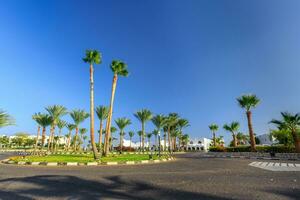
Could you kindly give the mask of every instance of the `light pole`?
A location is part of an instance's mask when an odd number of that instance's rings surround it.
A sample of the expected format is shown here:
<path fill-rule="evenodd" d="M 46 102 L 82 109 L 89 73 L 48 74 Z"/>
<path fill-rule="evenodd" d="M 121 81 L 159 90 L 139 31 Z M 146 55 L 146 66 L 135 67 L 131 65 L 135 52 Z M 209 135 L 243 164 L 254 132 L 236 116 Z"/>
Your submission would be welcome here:
<path fill-rule="evenodd" d="M 160 156 L 161 150 L 161 143 L 160 130 L 158 130 L 158 134 L 159 144 L 158 151 L 159 149 L 159 158 L 161 155 Z"/>

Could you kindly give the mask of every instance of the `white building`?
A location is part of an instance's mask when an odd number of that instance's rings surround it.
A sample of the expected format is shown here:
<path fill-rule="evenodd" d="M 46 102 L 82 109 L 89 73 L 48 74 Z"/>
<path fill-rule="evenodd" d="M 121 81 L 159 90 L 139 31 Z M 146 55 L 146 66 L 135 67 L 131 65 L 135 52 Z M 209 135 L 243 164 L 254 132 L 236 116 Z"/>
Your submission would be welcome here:
<path fill-rule="evenodd" d="M 189 150 L 208 151 L 209 148 L 212 140 L 207 138 L 193 138 L 195 139 L 190 139 L 187 145 L 186 150 Z"/>
<path fill-rule="evenodd" d="M 259 135 L 255 136 L 259 139 L 260 143 L 260 145 L 270 145 L 274 144 L 278 142 L 273 136 L 271 138 L 269 134 L 261 134 L 263 135 Z"/>

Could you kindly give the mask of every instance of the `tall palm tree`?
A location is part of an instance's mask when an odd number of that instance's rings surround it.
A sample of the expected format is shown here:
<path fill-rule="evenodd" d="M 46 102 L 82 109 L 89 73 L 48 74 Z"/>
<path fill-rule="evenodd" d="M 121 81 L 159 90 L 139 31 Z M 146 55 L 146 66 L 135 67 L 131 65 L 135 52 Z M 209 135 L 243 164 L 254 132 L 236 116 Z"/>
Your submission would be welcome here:
<path fill-rule="evenodd" d="M 213 135 L 213 145 L 216 146 L 216 132 L 217 132 L 219 127 L 217 126 L 219 125 L 212 123 L 214 124 L 209 125 L 209 129 L 212 131 Z"/>
<path fill-rule="evenodd" d="M 104 146 L 105 150 L 104 152 L 105 156 L 107 156 L 109 152 L 109 143 L 108 145 L 111 135 L 111 134 L 110 130 L 112 117 L 114 100 L 115 93 L 117 82 L 118 76 L 120 76 L 127 77 L 129 73 L 127 69 L 127 64 L 119 60 L 113 60 L 110 66 L 113 73 L 112 89 L 111 94 L 110 104 L 108 117 L 106 123 L 106 130 L 108 130 L 106 135 L 105 136 L 105 141 Z"/>
<path fill-rule="evenodd" d="M 156 148 L 157 146 L 157 135 L 161 135 L 160 134 L 161 129 L 165 126 L 167 121 L 165 116 L 160 114 L 161 115 L 157 115 L 152 118 L 152 122 L 155 126 L 157 131 L 155 134 L 156 140 Z"/>
<path fill-rule="evenodd" d="M 233 146 L 236 147 L 237 147 L 237 140 L 236 135 L 238 131 L 240 126 L 239 122 L 233 121 L 235 122 L 233 122 L 229 124 L 226 124 L 222 127 L 227 131 L 228 131 L 232 133 L 233 141 Z"/>
<path fill-rule="evenodd" d="M 238 98 L 237 99 L 239 105 L 246 110 L 246 112 L 248 123 L 249 134 L 250 138 L 251 148 L 252 151 L 256 151 L 255 135 L 254 134 L 252 122 L 252 114 L 251 109 L 256 107 L 260 102 L 260 99 L 255 95 L 249 94 L 251 95 L 244 95 Z"/>
<path fill-rule="evenodd" d="M 68 150 L 69 150 L 71 142 L 72 131 L 76 128 L 76 125 L 74 124 L 67 124 L 67 126 L 66 126 L 69 132 L 67 135 L 67 141 L 65 149 Z"/>
<path fill-rule="evenodd" d="M 99 152 L 101 156 L 102 150 L 102 143 L 103 127 L 103 122 L 106 118 L 107 120 L 109 108 L 105 106 L 99 106 L 97 107 L 96 108 L 96 113 L 100 121 L 99 138 Z"/>
<path fill-rule="evenodd" d="M 187 127 L 190 126 L 189 121 L 186 119 L 181 118 L 181 120 L 180 118 L 177 123 L 179 130 L 179 132 L 178 139 L 179 137 L 178 141 L 178 145 L 180 149 L 181 147 L 181 141 L 180 139 L 183 134 L 182 131 L 182 129 Z M 175 139 L 176 141 L 176 138 Z"/>
<path fill-rule="evenodd" d="M 83 110 L 79 109 L 75 110 L 74 110 L 70 112 L 70 115 L 74 122 L 75 127 L 76 126 L 75 130 L 74 147 L 73 147 L 76 152 L 77 148 L 77 142 L 78 136 L 79 126 L 83 121 L 89 117 L 89 114 Z"/>
<path fill-rule="evenodd" d="M 34 151 L 36 151 L 38 144 L 40 133 L 41 126 L 40 123 L 40 119 L 42 114 L 40 113 L 35 113 L 32 117 L 32 118 L 37 124 L 38 125 L 37 134 L 35 145 Z"/>
<path fill-rule="evenodd" d="M 150 151 L 151 147 L 151 141 L 152 133 L 150 133 L 146 134 L 146 135 L 148 139 L 148 151 Z"/>
<path fill-rule="evenodd" d="M 97 149 L 96 146 L 94 136 L 94 70 L 93 65 L 96 64 L 100 64 L 102 61 L 101 54 L 96 50 L 86 50 L 86 54 L 84 59 L 83 57 L 83 60 L 84 62 L 89 64 L 90 76 L 90 138 L 93 152 L 94 158 L 94 159 L 98 159 Z"/>
<path fill-rule="evenodd" d="M 66 127 L 67 123 L 66 121 L 60 119 L 57 124 L 57 126 L 59 130 L 58 141 L 57 139 L 58 142 L 58 144 L 59 146 L 62 131 L 63 128 Z M 55 143 L 55 150 L 57 147 L 57 143 Z"/>
<path fill-rule="evenodd" d="M 122 154 L 123 142 L 123 138 L 125 134 L 124 130 L 126 127 L 127 126 L 131 124 L 131 123 L 130 119 L 126 118 L 119 118 L 115 120 L 115 122 L 117 125 L 119 129 L 120 133 L 119 132 L 120 136 L 120 151 Z"/>
<path fill-rule="evenodd" d="M 14 123 L 14 119 L 8 114 L 4 111 L 2 110 L 0 110 L 0 128 L 11 125 L 15 124 Z"/>
<path fill-rule="evenodd" d="M 152 114 L 150 110 L 146 109 L 142 109 L 142 110 L 136 112 L 134 115 L 141 123 L 142 127 L 142 148 L 144 151 L 144 136 L 146 135 L 145 132 L 145 126 L 146 122 L 152 119 Z"/>
<path fill-rule="evenodd" d="M 300 124 L 300 113 L 294 114 L 293 114 L 286 112 L 281 112 L 282 118 L 282 120 L 277 120 L 273 119 L 270 123 L 276 124 L 278 126 L 279 130 L 289 130 L 293 138 L 295 147 L 297 153 L 300 153 L 300 139 L 298 131 Z"/>
<path fill-rule="evenodd" d="M 143 130 L 142 132 L 141 130 L 137 132 L 139 136 L 140 142 L 140 152 L 142 148 L 142 144 Z"/>
<path fill-rule="evenodd" d="M 51 116 L 47 114 L 41 114 L 39 118 L 38 122 L 42 128 L 42 137 L 41 148 L 43 148 L 45 144 L 46 134 L 46 128 L 51 125 L 53 120 Z"/>
<path fill-rule="evenodd" d="M 168 148 L 170 153 L 172 152 L 172 148 L 171 135 L 172 129 L 175 129 L 176 128 L 179 117 L 180 116 L 176 113 L 170 113 L 167 118 L 166 122 L 168 137 L 168 144 L 169 148 Z"/>
<path fill-rule="evenodd" d="M 135 133 L 133 131 L 129 131 L 128 133 L 130 138 L 130 149 L 132 146 L 132 139 Z"/>
<path fill-rule="evenodd" d="M 51 144 L 51 150 L 53 150 L 53 143 L 55 128 L 60 118 L 66 114 L 67 114 L 67 110 L 64 106 L 58 105 L 52 105 L 54 106 L 49 106 L 45 108 L 49 114 L 52 118 L 52 122 L 50 131 L 51 133 L 48 144 L 48 151 L 50 148 L 50 142 Z"/>

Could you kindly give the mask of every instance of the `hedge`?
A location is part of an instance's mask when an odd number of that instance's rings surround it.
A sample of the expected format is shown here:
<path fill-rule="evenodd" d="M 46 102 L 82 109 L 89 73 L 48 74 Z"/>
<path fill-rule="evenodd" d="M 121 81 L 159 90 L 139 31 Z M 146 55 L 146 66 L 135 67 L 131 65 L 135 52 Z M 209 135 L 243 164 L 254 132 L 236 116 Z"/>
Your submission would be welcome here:
<path fill-rule="evenodd" d="M 257 152 L 268 153 L 272 152 L 277 153 L 295 153 L 295 148 L 293 147 L 287 146 L 277 145 L 275 146 L 256 146 L 256 150 Z M 251 152 L 251 146 L 240 146 L 236 147 L 210 147 L 209 151 L 212 152 Z"/>

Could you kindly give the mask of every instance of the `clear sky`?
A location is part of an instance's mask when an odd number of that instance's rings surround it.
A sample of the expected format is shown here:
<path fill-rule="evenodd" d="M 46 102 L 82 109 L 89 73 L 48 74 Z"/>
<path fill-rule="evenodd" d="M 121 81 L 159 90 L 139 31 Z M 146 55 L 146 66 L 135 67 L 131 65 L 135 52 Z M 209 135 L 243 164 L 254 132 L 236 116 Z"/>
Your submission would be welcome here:
<path fill-rule="evenodd" d="M 248 132 L 245 113 L 237 104 L 236 97 L 246 93 L 254 93 L 261 98 L 261 103 L 253 112 L 254 131 L 258 134 L 267 133 L 272 126 L 267 123 L 273 118 L 278 118 L 280 111 L 300 112 L 300 86 L 299 82 L 300 68 L 300 1 L 284 0 L 173 0 L 145 0 L 69 1 L 63 0 L 53 1 L 26 1 L 2 0 L 0 4 L 0 107 L 15 117 L 17 125 L 1 129 L 1 133 L 13 134 L 18 131 L 36 133 L 36 126 L 30 116 L 36 112 L 43 112 L 46 105 L 61 104 L 70 109 L 79 108 L 89 111 L 89 67 L 81 61 L 87 48 L 96 48 L 103 54 L 103 64 L 95 66 L 95 105 L 109 104 L 112 76 L 109 66 L 112 59 L 122 59 L 127 63 L 131 75 L 127 78 L 120 78 L 117 87 L 114 111 L 114 117 L 130 117 L 133 123 L 127 130 L 140 130 L 140 125 L 132 113 L 142 108 L 147 108 L 156 113 L 176 112 L 189 120 L 191 125 L 186 131 L 192 137 L 211 136 L 208 125 L 213 122 L 222 125 L 233 120 L 239 120 L 242 132 Z M 227 140 L 231 135 L 220 130 L 217 135 L 224 135 Z M 149 122 L 146 126 L 147 131 L 152 131 L 153 125 Z M 88 121 L 81 126 L 88 128 Z M 71 122 L 69 116 L 63 119 Z"/>

